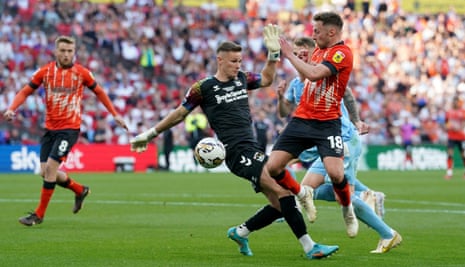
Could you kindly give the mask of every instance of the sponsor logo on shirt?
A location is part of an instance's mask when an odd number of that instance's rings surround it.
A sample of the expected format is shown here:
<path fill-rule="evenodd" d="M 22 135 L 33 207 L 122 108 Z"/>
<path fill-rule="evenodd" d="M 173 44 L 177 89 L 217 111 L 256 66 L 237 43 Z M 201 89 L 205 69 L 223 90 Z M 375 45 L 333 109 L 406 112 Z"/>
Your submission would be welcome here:
<path fill-rule="evenodd" d="M 345 57 L 344 53 L 341 51 L 335 51 L 337 52 L 333 55 L 332 60 L 336 63 L 341 63 L 342 61 Z"/>

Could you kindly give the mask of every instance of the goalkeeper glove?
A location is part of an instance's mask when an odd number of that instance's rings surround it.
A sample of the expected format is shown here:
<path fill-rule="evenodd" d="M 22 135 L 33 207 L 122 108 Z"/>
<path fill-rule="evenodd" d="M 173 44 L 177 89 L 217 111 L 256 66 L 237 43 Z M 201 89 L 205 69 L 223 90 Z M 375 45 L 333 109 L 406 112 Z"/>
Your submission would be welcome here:
<path fill-rule="evenodd" d="M 271 61 L 279 61 L 280 59 L 280 50 L 281 48 L 279 42 L 279 36 L 281 31 L 278 25 L 270 24 L 269 24 L 264 27 L 263 35 L 264 39 L 264 43 L 268 51 L 268 60 Z"/>
<path fill-rule="evenodd" d="M 149 141 L 150 141 L 158 135 L 158 133 L 155 128 L 156 127 L 153 127 L 148 130 L 136 136 L 132 139 L 130 141 L 131 147 L 131 151 L 134 151 L 139 153 L 147 150 L 147 146 Z"/>

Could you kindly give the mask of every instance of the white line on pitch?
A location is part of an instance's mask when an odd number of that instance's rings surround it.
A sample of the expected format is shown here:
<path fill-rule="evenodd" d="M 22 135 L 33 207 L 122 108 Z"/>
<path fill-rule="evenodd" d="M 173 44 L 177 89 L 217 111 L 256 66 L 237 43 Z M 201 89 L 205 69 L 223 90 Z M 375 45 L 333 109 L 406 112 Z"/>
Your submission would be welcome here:
<path fill-rule="evenodd" d="M 110 205 L 120 204 L 127 205 L 147 205 L 170 206 L 193 206 L 216 207 L 256 207 L 258 208 L 263 206 L 263 204 L 252 204 L 230 203 L 197 202 L 188 202 L 166 201 L 138 201 L 116 200 L 89 200 L 88 202 L 99 204 Z M 387 211 L 394 212 L 405 212 L 428 213 L 434 213 L 457 214 L 465 214 L 465 210 L 432 209 L 392 208 L 386 208 Z M 0 203 L 34 203 L 38 201 L 35 199 L 4 199 L 0 198 Z M 67 200 L 54 199 L 53 202 L 58 203 L 73 203 L 73 201 Z M 337 207 L 328 206 L 324 208 L 336 209 Z M 418 203 L 415 201 L 409 201 L 412 203 Z"/>

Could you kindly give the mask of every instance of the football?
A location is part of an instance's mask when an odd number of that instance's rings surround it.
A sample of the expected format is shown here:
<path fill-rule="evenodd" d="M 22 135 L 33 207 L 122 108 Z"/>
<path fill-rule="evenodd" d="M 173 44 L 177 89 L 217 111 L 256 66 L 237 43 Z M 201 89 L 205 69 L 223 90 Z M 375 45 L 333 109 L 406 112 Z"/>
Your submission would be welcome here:
<path fill-rule="evenodd" d="M 195 157 L 199 164 L 204 167 L 209 169 L 211 168 L 215 168 L 222 164 L 226 156 L 226 152 L 223 143 L 217 139 L 211 137 L 207 137 L 199 141 L 196 146 L 194 152 Z"/>

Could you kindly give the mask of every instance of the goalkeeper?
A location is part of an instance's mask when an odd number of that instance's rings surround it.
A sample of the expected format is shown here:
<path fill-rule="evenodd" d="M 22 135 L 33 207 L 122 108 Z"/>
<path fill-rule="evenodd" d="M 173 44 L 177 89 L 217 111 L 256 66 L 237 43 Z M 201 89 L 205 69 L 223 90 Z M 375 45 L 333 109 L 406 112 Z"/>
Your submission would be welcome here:
<path fill-rule="evenodd" d="M 271 85 L 274 79 L 277 63 L 280 57 L 279 35 L 280 31 L 276 25 L 269 25 L 264 28 L 264 41 L 268 51 L 268 59 L 260 73 L 244 72 L 240 70 L 242 61 L 242 47 L 232 42 L 227 41 L 220 44 L 216 52 L 217 65 L 218 69 L 214 75 L 195 82 L 189 89 L 181 105 L 150 129 L 136 136 L 131 142 L 131 150 L 139 152 L 145 151 L 148 143 L 160 133 L 180 123 L 191 111 L 200 105 L 208 120 L 210 125 L 226 149 L 226 164 L 232 173 L 251 182 L 255 192 L 262 192 L 270 202 L 259 211 L 259 216 L 255 215 L 254 220 L 247 223 L 247 231 L 254 231 L 262 228 L 272 223 L 277 218 L 284 217 L 294 234 L 301 244 L 307 258 L 311 259 L 327 257 L 338 250 L 338 246 L 329 246 L 315 243 L 307 232 L 306 226 L 302 216 L 296 206 L 294 194 L 306 205 L 306 201 L 312 198 L 312 194 L 292 178 L 277 181 L 271 177 L 264 167 L 267 157 L 259 147 L 254 137 L 248 98 L 248 91 Z M 228 232 L 228 237 L 239 244 L 239 251 L 243 254 L 251 257 L 252 253 L 248 245 L 248 238 L 241 235 L 245 228 L 233 227 Z"/>

